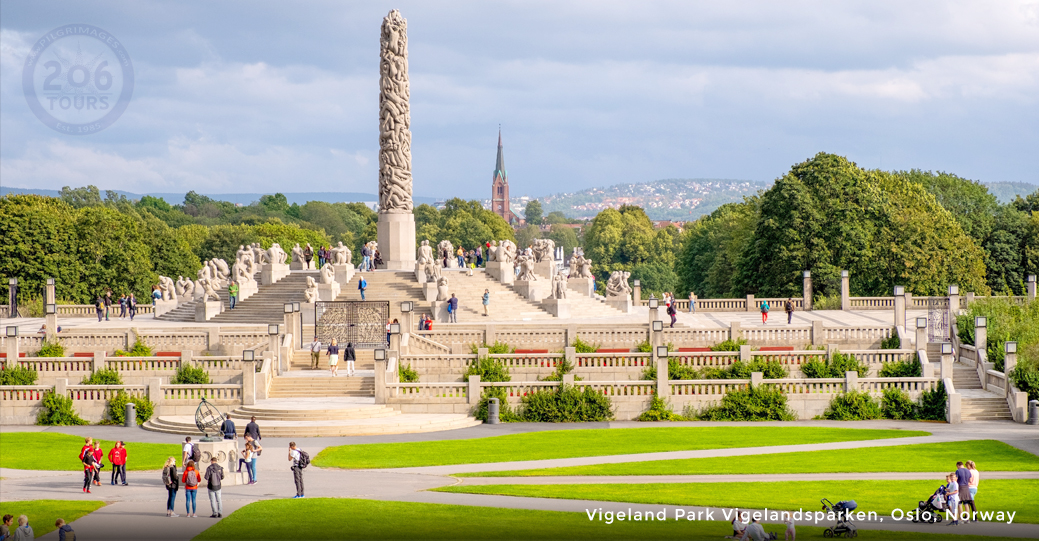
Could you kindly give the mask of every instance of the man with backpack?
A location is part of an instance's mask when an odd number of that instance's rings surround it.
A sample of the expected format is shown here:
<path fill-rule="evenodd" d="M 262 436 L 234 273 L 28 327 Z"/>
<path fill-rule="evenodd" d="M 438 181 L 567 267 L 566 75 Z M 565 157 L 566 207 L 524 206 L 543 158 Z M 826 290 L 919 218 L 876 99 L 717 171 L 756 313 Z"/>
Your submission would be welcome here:
<path fill-rule="evenodd" d="M 211 463 L 204 474 L 204 478 L 207 482 L 208 493 L 212 511 L 211 518 L 222 518 L 221 482 L 224 477 L 224 468 L 218 464 L 218 460 L 215 456 L 211 458 Z"/>
<path fill-rule="evenodd" d="M 103 297 L 99 294 L 95 300 L 94 305 L 99 322 L 103 321 L 104 315 L 104 302 Z"/>
<path fill-rule="evenodd" d="M 182 450 L 182 465 L 186 465 L 188 461 L 194 461 L 196 464 L 201 458 L 201 452 L 197 444 L 192 443 L 190 435 L 185 440 Z"/>
<path fill-rule="evenodd" d="M 448 301 L 449 322 L 453 323 L 457 323 L 457 318 L 458 306 L 459 302 L 458 299 L 454 293 L 452 293 L 451 297 Z"/>
<path fill-rule="evenodd" d="M 292 469 L 297 495 L 292 499 L 304 498 L 304 491 L 303 470 L 310 464 L 310 458 L 308 454 L 297 447 L 295 442 L 290 442 L 288 459 L 292 462 L 291 471 Z"/>
<path fill-rule="evenodd" d="M 788 325 L 792 323 L 792 318 L 794 310 L 794 306 L 791 298 L 787 298 L 789 299 L 785 303 L 785 310 L 787 314 L 788 318 Z"/>
<path fill-rule="evenodd" d="M 360 293 L 361 299 L 363 302 L 365 299 L 365 294 L 367 283 L 363 276 L 359 278 L 358 289 Z"/>

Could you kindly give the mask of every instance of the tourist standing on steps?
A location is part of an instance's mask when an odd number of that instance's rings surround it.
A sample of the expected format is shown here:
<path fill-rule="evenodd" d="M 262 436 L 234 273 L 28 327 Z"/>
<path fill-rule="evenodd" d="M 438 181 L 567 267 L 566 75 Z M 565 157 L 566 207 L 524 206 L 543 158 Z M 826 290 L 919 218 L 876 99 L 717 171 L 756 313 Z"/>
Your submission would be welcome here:
<path fill-rule="evenodd" d="M 188 460 L 183 474 L 181 480 L 184 484 L 185 488 L 186 502 L 186 517 L 197 517 L 197 489 L 200 481 L 199 474 L 195 467 L 195 462 L 192 460 Z"/>
<path fill-rule="evenodd" d="M 329 357 L 329 364 L 332 377 L 337 377 L 339 357 L 339 348 L 337 344 L 337 339 L 333 338 L 327 349 L 327 353 Z"/>
<path fill-rule="evenodd" d="M 459 304 L 458 299 L 453 292 L 450 300 L 448 301 L 449 305 L 449 320 L 453 323 L 457 323 L 457 319 L 458 305 Z"/>
<path fill-rule="evenodd" d="M 307 346 L 311 354 L 311 369 L 317 370 L 319 366 L 319 360 L 321 349 L 321 342 L 316 338 Z"/>
<path fill-rule="evenodd" d="M 362 262 L 361 271 L 368 271 L 371 259 L 371 253 L 370 249 L 367 244 L 362 247 Z M 363 293 L 362 295 L 362 301 L 363 299 Z"/>
<path fill-rule="evenodd" d="M 784 307 L 788 317 L 788 325 L 792 323 L 792 318 L 794 310 L 794 306 L 792 300 L 792 298 L 788 298 L 786 302 Z"/>
<path fill-rule="evenodd" d="M 769 309 L 769 305 L 766 299 L 761 302 L 760 308 L 762 319 L 763 324 L 767 324 L 767 321 Z"/>
<path fill-rule="evenodd" d="M 218 464 L 218 459 L 214 456 L 204 475 L 207 484 L 208 494 L 211 506 L 212 513 L 210 518 L 222 518 L 222 500 L 221 496 L 222 480 L 224 477 L 224 468 Z"/>
<path fill-rule="evenodd" d="M 307 243 L 305 248 L 303 252 L 304 260 L 306 264 L 306 269 L 310 270 L 311 261 L 313 260 L 314 253 L 313 249 L 309 243 Z"/>
<path fill-rule="evenodd" d="M 355 372 L 355 358 L 356 360 L 355 348 L 350 341 L 346 346 L 344 354 L 347 366 L 347 376 L 353 376 Z"/>
<path fill-rule="evenodd" d="M 358 289 L 360 293 L 361 299 L 363 302 L 365 299 L 365 293 L 367 285 L 366 281 L 363 276 L 360 276 L 358 284 Z"/>
<path fill-rule="evenodd" d="M 123 441 L 117 441 L 115 445 L 108 453 L 108 459 L 112 466 L 111 481 L 111 485 L 116 485 L 117 481 L 121 476 L 121 483 L 124 487 L 128 485 L 126 478 L 126 468 L 127 454 Z"/>
<path fill-rule="evenodd" d="M 238 299 L 240 288 L 237 282 L 232 280 L 228 286 L 229 302 L 231 310 L 235 309 L 236 304 Z"/>
<path fill-rule="evenodd" d="M 304 490 L 303 469 L 300 464 L 301 453 L 297 448 L 295 442 L 290 442 L 288 459 L 292 464 L 291 469 L 293 474 L 296 490 L 296 494 L 295 498 L 304 498 Z"/>
<path fill-rule="evenodd" d="M 489 316 L 489 303 L 490 297 L 489 290 L 485 288 L 485 291 L 482 297 L 482 301 L 484 313 L 483 312 L 484 317 Z"/>
<path fill-rule="evenodd" d="M 162 480 L 168 492 L 167 507 L 167 517 L 179 517 L 174 512 L 176 497 L 180 484 L 180 480 L 176 466 L 176 459 L 170 456 L 165 464 L 162 473 Z"/>

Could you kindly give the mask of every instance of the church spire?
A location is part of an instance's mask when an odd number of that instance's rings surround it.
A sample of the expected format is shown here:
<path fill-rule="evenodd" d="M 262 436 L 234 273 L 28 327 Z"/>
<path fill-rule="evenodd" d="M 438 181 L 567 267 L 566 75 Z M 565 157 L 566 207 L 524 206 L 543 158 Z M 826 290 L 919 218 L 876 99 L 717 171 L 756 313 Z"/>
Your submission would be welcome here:
<path fill-rule="evenodd" d="M 499 131 L 496 166 L 494 173 L 495 178 L 501 177 L 504 182 L 507 182 L 507 173 L 504 164 L 503 149 L 500 126 Z"/>

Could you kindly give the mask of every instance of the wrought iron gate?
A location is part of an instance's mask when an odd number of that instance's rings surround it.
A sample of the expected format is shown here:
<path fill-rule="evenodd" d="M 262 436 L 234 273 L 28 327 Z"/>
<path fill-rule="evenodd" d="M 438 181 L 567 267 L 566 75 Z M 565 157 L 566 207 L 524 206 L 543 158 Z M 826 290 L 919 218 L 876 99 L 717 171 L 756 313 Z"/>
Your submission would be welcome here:
<path fill-rule="evenodd" d="M 386 327 L 389 316 L 389 301 L 320 301 L 315 304 L 315 337 L 324 344 L 329 344 L 332 338 L 337 339 L 339 346 L 345 346 L 348 342 L 360 349 L 372 349 L 388 347 Z"/>
<path fill-rule="evenodd" d="M 928 342 L 943 342 L 948 341 L 949 333 L 949 300 L 945 297 L 930 297 L 928 300 L 928 314 L 927 318 L 928 322 Z"/>

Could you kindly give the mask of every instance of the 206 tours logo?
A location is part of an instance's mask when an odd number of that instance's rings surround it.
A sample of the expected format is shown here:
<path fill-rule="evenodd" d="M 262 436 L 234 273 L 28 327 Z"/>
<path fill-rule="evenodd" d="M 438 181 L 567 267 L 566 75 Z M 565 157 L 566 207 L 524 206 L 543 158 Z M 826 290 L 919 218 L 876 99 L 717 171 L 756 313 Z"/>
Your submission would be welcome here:
<path fill-rule="evenodd" d="M 103 29 L 87 24 L 68 24 L 50 31 L 36 42 L 30 51 L 23 70 L 23 90 L 30 108 L 41 121 L 56 131 L 72 135 L 87 135 L 105 129 L 118 119 L 128 106 L 134 87 L 134 71 L 130 58 L 120 41 Z"/>

